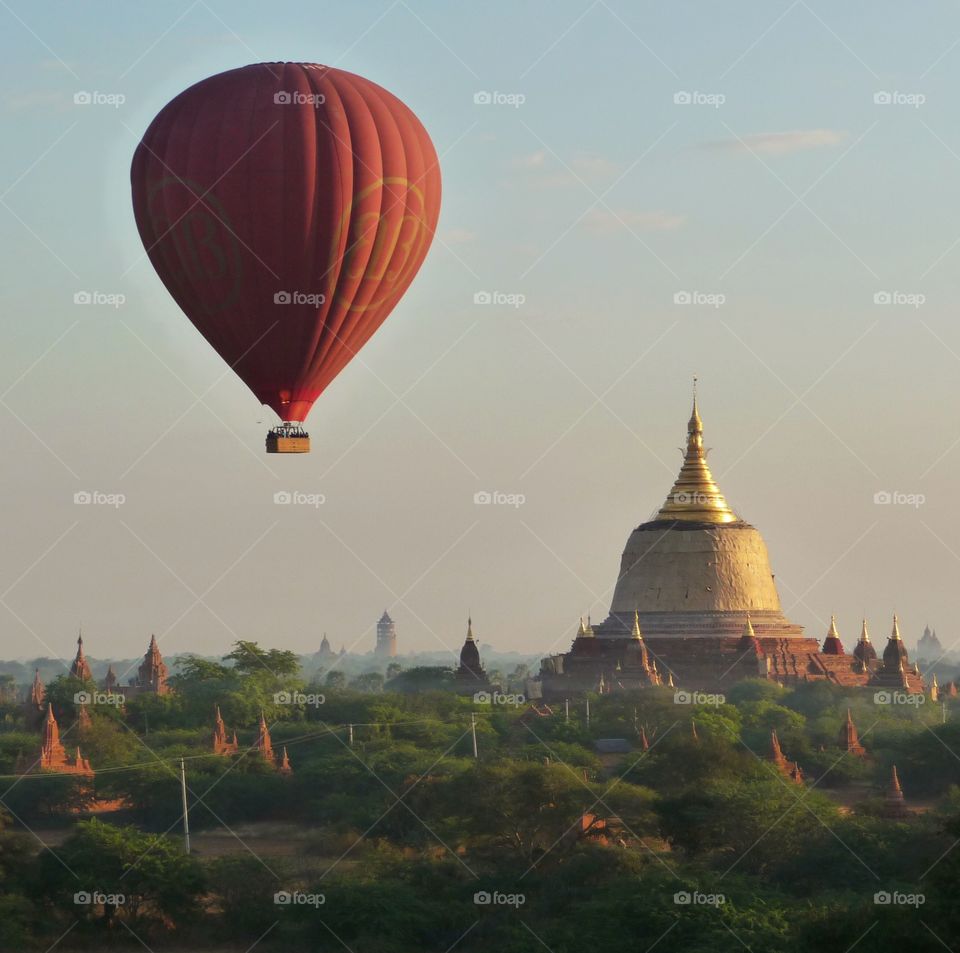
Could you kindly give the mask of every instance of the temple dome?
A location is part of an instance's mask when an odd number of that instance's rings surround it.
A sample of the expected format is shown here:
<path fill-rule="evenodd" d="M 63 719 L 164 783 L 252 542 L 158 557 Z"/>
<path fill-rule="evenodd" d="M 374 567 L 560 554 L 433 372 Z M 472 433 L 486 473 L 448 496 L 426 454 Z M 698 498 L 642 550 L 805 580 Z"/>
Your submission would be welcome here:
<path fill-rule="evenodd" d="M 620 572 L 611 607 L 611 613 L 652 612 L 781 612 L 780 600 L 775 586 L 765 543 L 756 528 L 740 521 L 722 526 L 689 524 L 666 525 L 660 520 L 637 527 L 631 534 L 623 554 Z"/>

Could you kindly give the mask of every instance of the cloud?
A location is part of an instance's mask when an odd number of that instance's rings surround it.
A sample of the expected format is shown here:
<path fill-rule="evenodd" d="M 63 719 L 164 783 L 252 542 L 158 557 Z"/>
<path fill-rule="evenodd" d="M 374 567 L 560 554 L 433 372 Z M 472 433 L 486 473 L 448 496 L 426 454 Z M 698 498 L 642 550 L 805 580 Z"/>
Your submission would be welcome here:
<path fill-rule="evenodd" d="M 815 129 L 745 135 L 738 139 L 725 140 L 706 144 L 705 148 L 714 150 L 747 154 L 751 152 L 768 155 L 785 155 L 807 150 L 836 145 L 844 141 L 848 135 L 845 131 L 825 129 Z"/>
<path fill-rule="evenodd" d="M 72 94 L 68 94 L 62 91 L 33 90 L 28 92 L 6 96 L 3 100 L 4 109 L 12 112 L 25 111 L 51 111 L 58 112 L 73 108 Z"/>
<path fill-rule="evenodd" d="M 468 229 L 458 228 L 453 228 L 443 232 L 441 236 L 444 242 L 449 245 L 454 245 L 465 244 L 471 242 L 476 238 L 476 234 Z"/>
<path fill-rule="evenodd" d="M 543 168 L 546 160 L 546 150 L 541 150 L 527 155 L 519 156 L 513 159 L 512 164 L 515 168 L 525 169 L 529 170 Z"/>
<path fill-rule="evenodd" d="M 561 161 L 548 156 L 547 150 L 540 150 L 531 154 L 517 157 L 512 162 L 513 167 L 518 168 L 530 173 L 529 184 L 539 188 L 565 188 L 577 186 L 582 187 L 583 183 L 599 179 L 610 179 L 619 169 L 618 164 L 601 156 L 588 154 L 577 155 L 566 165 Z"/>
<path fill-rule="evenodd" d="M 619 170 L 619 165 L 611 160 L 595 155 L 581 155 L 574 158 L 571 164 L 572 168 L 583 178 L 600 178 L 612 176 Z"/>
<path fill-rule="evenodd" d="M 583 218 L 582 223 L 588 230 L 597 234 L 608 234 L 625 227 L 637 231 L 673 231 L 681 227 L 686 221 L 685 215 L 658 210 L 640 212 L 627 210 L 609 210 L 593 209 Z"/>

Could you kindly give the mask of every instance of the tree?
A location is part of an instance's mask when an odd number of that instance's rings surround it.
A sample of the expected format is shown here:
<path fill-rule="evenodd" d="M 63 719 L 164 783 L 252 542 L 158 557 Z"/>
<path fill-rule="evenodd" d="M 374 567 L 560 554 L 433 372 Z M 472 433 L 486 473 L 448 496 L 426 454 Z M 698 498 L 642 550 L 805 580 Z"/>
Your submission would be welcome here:
<path fill-rule="evenodd" d="M 41 856 L 40 890 L 42 895 L 69 914 L 108 925 L 119 919 L 146 926 L 157 925 L 168 919 L 179 924 L 197 914 L 204 885 L 202 869 L 195 859 L 184 854 L 180 844 L 160 835 L 145 834 L 133 827 L 114 827 L 95 820 L 79 822 L 74 831 L 57 850 L 56 856 L 46 853 Z M 78 905 L 76 894 L 87 894 L 93 902 Z"/>
<path fill-rule="evenodd" d="M 383 675 L 377 672 L 369 672 L 360 675 L 349 684 L 352 690 L 369 693 L 379 693 L 383 691 L 385 679 Z"/>
<path fill-rule="evenodd" d="M 454 674 L 452 668 L 441 666 L 418 666 L 399 672 L 386 686 L 387 690 L 404 693 L 415 693 L 437 691 L 451 688 L 454 683 Z"/>
<path fill-rule="evenodd" d="M 11 819 L 9 812 L 0 807 L 0 949 L 26 949 L 29 941 L 31 909 L 30 901 L 21 893 L 22 885 L 26 879 L 24 875 L 31 861 L 32 852 L 27 836 L 10 831 Z"/>
<path fill-rule="evenodd" d="M 587 809 L 602 816 L 604 809 L 597 799 L 615 798 L 630 814 L 635 824 L 629 824 L 639 835 L 652 829 L 653 815 L 649 808 L 651 795 L 623 782 L 612 790 L 585 782 L 577 770 L 564 764 L 509 761 L 504 759 L 490 764 L 481 764 L 457 776 L 448 786 L 449 810 L 456 818 L 461 834 L 476 845 L 508 848 L 529 862 L 537 855 L 572 845 L 577 839 L 581 816 Z"/>
<path fill-rule="evenodd" d="M 224 661 L 232 661 L 236 671 L 241 678 L 265 679 L 269 681 L 296 678 L 300 672 L 299 657 L 291 650 L 272 649 L 264 650 L 256 642 L 240 640 L 234 644 L 233 650 L 224 657 Z"/>
<path fill-rule="evenodd" d="M 328 673 L 325 680 L 325 685 L 328 690 L 333 691 L 343 691 L 346 686 L 346 674 L 341 671 L 335 670 Z"/>

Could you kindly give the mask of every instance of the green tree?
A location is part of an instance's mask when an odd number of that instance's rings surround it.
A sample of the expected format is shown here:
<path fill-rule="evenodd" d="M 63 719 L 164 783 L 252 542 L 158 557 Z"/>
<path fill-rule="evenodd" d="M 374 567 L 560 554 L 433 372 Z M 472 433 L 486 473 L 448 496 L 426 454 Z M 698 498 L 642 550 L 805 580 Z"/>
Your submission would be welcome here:
<path fill-rule="evenodd" d="M 140 928 L 169 921 L 181 925 L 199 912 L 199 901 L 205 887 L 201 867 L 195 859 L 184 854 L 181 845 L 161 835 L 145 834 L 133 827 L 114 827 L 95 820 L 80 822 L 54 855 L 47 852 L 40 857 L 40 890 L 42 895 L 67 914 L 108 925 L 120 918 Z M 78 903 L 77 894 L 102 895 L 108 900 L 95 903 Z"/>
<path fill-rule="evenodd" d="M 345 690 L 347 680 L 344 671 L 335 670 L 328 673 L 325 680 L 325 685 L 328 690 L 336 692 Z"/>
<path fill-rule="evenodd" d="M 385 679 L 381 673 L 375 672 L 370 672 L 359 675 L 349 684 L 352 690 L 368 693 L 381 693 L 384 687 Z"/>

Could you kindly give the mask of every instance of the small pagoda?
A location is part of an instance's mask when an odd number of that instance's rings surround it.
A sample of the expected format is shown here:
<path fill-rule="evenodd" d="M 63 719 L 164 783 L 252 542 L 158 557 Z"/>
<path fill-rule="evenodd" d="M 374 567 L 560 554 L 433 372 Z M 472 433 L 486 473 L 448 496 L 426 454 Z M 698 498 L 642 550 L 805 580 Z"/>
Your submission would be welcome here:
<path fill-rule="evenodd" d="M 239 746 L 235 730 L 231 738 L 228 738 L 226 727 L 220 711 L 219 705 L 215 706 L 215 722 L 212 741 L 213 753 L 219 755 L 225 756 L 235 754 L 239 751 Z"/>
<path fill-rule="evenodd" d="M 18 769 L 25 773 L 51 772 L 61 774 L 79 775 L 88 778 L 93 778 L 95 773 L 88 760 L 82 756 L 78 746 L 73 755 L 68 755 L 60 739 L 59 727 L 53 711 L 52 704 L 48 703 L 46 716 L 42 728 L 42 739 L 39 759 L 28 765 L 21 759 Z"/>
<path fill-rule="evenodd" d="M 93 681 L 93 676 L 91 668 L 86 658 L 84 653 L 82 631 L 78 633 L 77 646 L 77 652 L 70 668 L 70 676 L 84 682 L 89 682 Z"/>
<path fill-rule="evenodd" d="M 892 767 L 890 784 L 886 792 L 883 813 L 885 817 L 900 819 L 908 817 L 910 813 L 906 805 L 904 796 L 895 764 Z"/>
<path fill-rule="evenodd" d="M 803 784 L 803 773 L 797 762 L 788 760 L 783 751 L 778 738 L 776 730 L 772 730 L 770 752 L 769 757 L 779 772 L 785 777 L 798 784 Z"/>
<path fill-rule="evenodd" d="M 853 721 L 850 709 L 848 707 L 846 719 L 840 730 L 839 739 L 839 748 L 843 751 L 858 757 L 866 757 L 866 750 L 860 742 L 857 729 Z"/>
<path fill-rule="evenodd" d="M 275 756 L 269 729 L 263 711 L 261 711 L 255 748 L 263 760 L 272 767 L 276 768 L 282 775 L 289 775 L 293 773 L 292 767 L 289 760 L 285 745 L 279 758 Z"/>
<path fill-rule="evenodd" d="M 169 672 L 160 652 L 156 637 L 152 634 L 148 648 L 143 660 L 138 669 L 137 676 L 129 682 L 130 690 L 136 693 L 150 693 L 158 695 L 165 695 L 172 691 L 168 683 Z"/>

